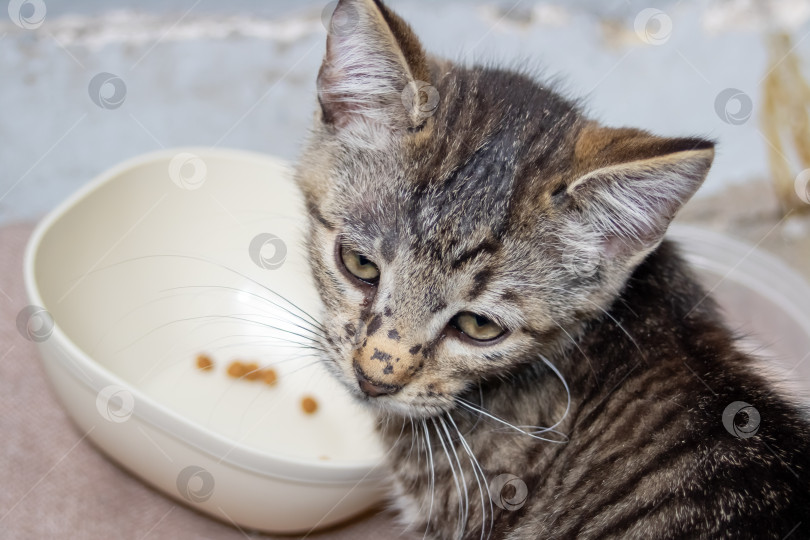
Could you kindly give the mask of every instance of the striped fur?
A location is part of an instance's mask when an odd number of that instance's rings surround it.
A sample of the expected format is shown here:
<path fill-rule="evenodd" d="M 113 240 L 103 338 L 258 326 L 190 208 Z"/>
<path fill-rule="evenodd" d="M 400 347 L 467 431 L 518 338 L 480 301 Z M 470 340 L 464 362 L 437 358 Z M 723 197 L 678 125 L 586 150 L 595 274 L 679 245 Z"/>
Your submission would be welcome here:
<path fill-rule="evenodd" d="M 409 27 L 378 0 L 340 0 L 335 14 L 357 18 L 354 32 L 331 33 L 318 82 L 319 111 L 296 174 L 310 214 L 308 246 L 313 275 L 324 304 L 324 363 L 349 391 L 380 415 L 380 436 L 390 450 L 393 500 L 408 527 L 436 538 L 755 538 L 810 537 L 810 428 L 805 410 L 758 371 L 756 360 L 740 351 L 717 311 L 671 244 L 661 240 L 671 219 L 703 182 L 713 158 L 713 143 L 697 138 L 661 138 L 640 130 L 604 127 L 588 119 L 578 105 L 523 73 L 482 66 L 469 67 L 427 57 Z M 481 314 L 509 331 L 491 344 L 474 345 L 448 323 L 463 310 Z M 366 286 L 351 280 L 340 267 L 340 244 L 360 252 L 380 267 L 379 283 Z M 736 437 L 722 422 L 727 405 L 739 401 L 751 403 L 761 415 L 761 426 L 754 436 Z M 407 84 L 428 83 L 439 101 L 429 114 L 416 114 L 400 96 Z M 392 393 L 374 397 L 365 394 L 357 383 L 360 371 Z"/>

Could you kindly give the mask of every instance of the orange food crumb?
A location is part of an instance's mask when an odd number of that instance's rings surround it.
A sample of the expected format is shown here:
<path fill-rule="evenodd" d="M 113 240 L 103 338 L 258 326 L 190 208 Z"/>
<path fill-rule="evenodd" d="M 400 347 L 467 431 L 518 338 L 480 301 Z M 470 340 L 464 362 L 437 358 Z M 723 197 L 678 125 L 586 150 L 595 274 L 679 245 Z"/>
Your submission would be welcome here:
<path fill-rule="evenodd" d="M 251 380 L 257 380 L 261 378 L 262 374 L 257 363 L 248 363 L 244 365 L 244 374 L 246 379 Z"/>
<path fill-rule="evenodd" d="M 318 404 L 312 396 L 307 396 L 302 399 L 301 404 L 303 411 L 308 414 L 312 414 L 316 412 L 318 408 Z"/>
<path fill-rule="evenodd" d="M 229 366 L 227 372 L 229 376 L 236 378 L 240 378 L 245 375 L 245 366 L 242 362 L 238 361 L 233 361 Z"/>
<path fill-rule="evenodd" d="M 197 356 L 196 362 L 197 368 L 203 371 L 213 370 L 214 365 L 213 361 L 207 355 L 201 354 Z"/>
<path fill-rule="evenodd" d="M 265 368 L 262 372 L 262 378 L 265 384 L 272 386 L 276 384 L 278 379 L 277 374 L 272 368 Z"/>
<path fill-rule="evenodd" d="M 318 459 L 323 460 L 325 461 L 330 459 L 329 457 L 325 455 L 322 455 L 318 457 L 320 458 Z"/>

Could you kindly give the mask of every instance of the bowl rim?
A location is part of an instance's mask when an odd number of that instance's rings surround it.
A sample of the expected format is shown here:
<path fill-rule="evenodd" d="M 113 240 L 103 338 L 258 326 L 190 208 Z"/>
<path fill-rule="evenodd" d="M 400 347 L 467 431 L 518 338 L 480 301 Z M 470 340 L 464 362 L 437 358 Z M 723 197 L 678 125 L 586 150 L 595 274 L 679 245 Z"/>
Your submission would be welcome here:
<path fill-rule="evenodd" d="M 750 244 L 710 229 L 682 223 L 675 223 L 670 226 L 666 238 L 675 242 L 691 267 L 711 268 L 717 271 L 722 270 L 725 274 L 712 289 L 706 291 L 708 297 L 712 296 L 716 287 L 727 279 L 740 284 L 775 303 L 789 315 L 810 339 L 810 282 L 780 258 L 760 248 L 758 244 Z M 735 263 L 718 260 L 718 253 L 726 257 L 734 257 Z M 799 363 L 810 358 L 810 350 L 804 358 L 796 358 Z M 745 272 L 738 272 L 739 267 L 745 267 Z M 772 278 L 778 275 L 779 279 Z"/>
<path fill-rule="evenodd" d="M 131 393 L 136 401 L 132 416 L 222 463 L 269 477 L 296 482 L 319 484 L 357 484 L 367 481 L 379 480 L 385 477 L 384 458 L 346 462 L 336 461 L 313 461 L 259 450 L 213 431 L 174 411 L 143 392 L 136 386 L 123 379 L 93 359 L 70 338 L 55 320 L 52 333 L 46 342 L 37 344 L 40 348 L 53 341 L 65 356 L 81 364 L 77 366 L 60 358 L 59 362 L 74 379 L 97 393 L 109 385 L 117 385 Z M 292 171 L 291 164 L 283 159 L 256 152 L 226 148 L 176 147 L 141 154 L 128 159 L 103 171 L 73 193 L 41 219 L 30 236 L 24 252 L 23 267 L 24 286 L 30 304 L 46 309 L 36 278 L 37 257 L 42 241 L 52 228 L 80 202 L 102 187 L 116 180 L 126 173 L 147 165 L 169 161 L 176 155 L 183 152 L 220 159 L 259 162 L 282 171 Z M 91 379 L 86 378 L 87 372 L 92 375 Z"/>

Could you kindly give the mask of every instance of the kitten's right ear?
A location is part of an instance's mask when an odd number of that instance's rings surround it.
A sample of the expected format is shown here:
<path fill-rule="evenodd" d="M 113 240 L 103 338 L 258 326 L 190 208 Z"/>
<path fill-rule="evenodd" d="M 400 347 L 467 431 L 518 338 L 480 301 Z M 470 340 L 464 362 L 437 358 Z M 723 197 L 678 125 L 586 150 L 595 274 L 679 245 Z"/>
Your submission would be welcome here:
<path fill-rule="evenodd" d="M 395 132 L 420 128 L 429 117 L 425 115 L 424 85 L 429 83 L 430 72 L 425 54 L 416 36 L 407 24 L 377 0 L 339 0 L 329 23 L 326 54 L 318 76 L 317 84 L 323 122 L 338 129 L 361 130 L 370 128 L 377 131 L 381 127 Z"/>
<path fill-rule="evenodd" d="M 677 212 L 692 196 L 704 181 L 714 158 L 714 142 L 698 138 L 672 138 L 658 137 L 638 129 L 603 127 L 592 122 L 579 133 L 574 156 L 577 163 L 576 180 L 567 186 L 566 192 L 581 214 L 601 236 L 606 257 L 631 257 L 648 252 L 662 240 L 667 228 Z"/>

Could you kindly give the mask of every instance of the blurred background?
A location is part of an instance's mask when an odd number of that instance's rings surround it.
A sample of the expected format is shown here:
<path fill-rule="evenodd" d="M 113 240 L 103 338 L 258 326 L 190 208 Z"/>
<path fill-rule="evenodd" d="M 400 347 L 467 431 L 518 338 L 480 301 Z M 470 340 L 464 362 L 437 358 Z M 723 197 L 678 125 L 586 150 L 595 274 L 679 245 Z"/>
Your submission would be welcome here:
<path fill-rule="evenodd" d="M 34 220 L 101 171 L 129 157 L 163 147 L 194 145 L 251 149 L 294 160 L 308 129 L 314 105 L 314 80 L 322 57 L 329 6 L 322 0 L 215 1 L 211 0 L 73 1 L 11 0 L 0 22 L 0 163 L 0 224 Z M 609 124 L 638 126 L 669 135 L 703 135 L 720 141 L 716 162 L 701 196 L 717 195 L 727 189 L 765 181 L 788 190 L 778 207 L 798 213 L 810 206 L 799 195 L 800 173 L 810 166 L 807 120 L 810 91 L 803 79 L 810 70 L 810 3 L 806 0 L 689 0 L 653 2 L 585 0 L 567 1 L 503 0 L 448 1 L 392 0 L 388 3 L 414 26 L 429 51 L 457 60 L 533 67 L 572 96 L 583 98 L 593 116 Z"/>

